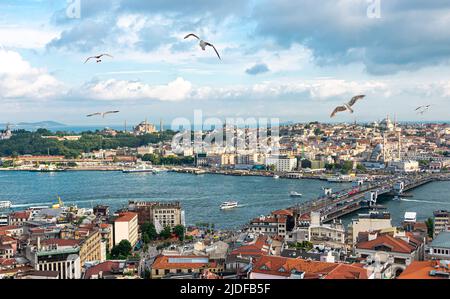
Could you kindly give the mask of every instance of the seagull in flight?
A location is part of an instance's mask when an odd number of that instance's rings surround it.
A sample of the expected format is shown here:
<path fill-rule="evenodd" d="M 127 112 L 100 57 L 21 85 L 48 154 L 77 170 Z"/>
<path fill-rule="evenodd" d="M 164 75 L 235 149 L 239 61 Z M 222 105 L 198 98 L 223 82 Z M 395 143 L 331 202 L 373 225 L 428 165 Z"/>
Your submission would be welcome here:
<path fill-rule="evenodd" d="M 106 116 L 104 115 L 111 114 L 119 113 L 121 111 L 107 111 L 105 112 L 98 112 L 86 115 L 88 116 L 86 117 L 98 116 L 96 115 L 101 115 L 103 119 Z"/>
<path fill-rule="evenodd" d="M 101 54 L 96 56 L 92 56 L 88 57 L 84 63 L 86 63 L 91 59 L 96 59 L 97 64 L 98 63 L 102 62 L 101 58 L 104 56 L 107 56 L 113 58 L 113 56 L 109 54 L 105 53 L 103 54 Z"/>
<path fill-rule="evenodd" d="M 221 60 L 221 58 L 218 52 L 214 46 L 214 45 L 201 39 L 196 35 L 192 33 L 190 33 L 183 38 L 186 39 L 190 37 L 195 37 L 198 41 L 199 39 L 199 45 L 204 52 L 207 46 L 209 46 L 213 48 L 217 55 L 220 60 Z"/>
<path fill-rule="evenodd" d="M 365 97 L 365 95 L 359 95 L 352 97 L 352 98 L 349 102 L 344 104 L 344 105 L 336 107 L 332 113 L 330 117 L 333 118 L 338 112 L 342 112 L 348 110 L 352 113 L 354 113 L 354 111 L 351 107 L 359 100 Z"/>
<path fill-rule="evenodd" d="M 415 111 L 418 111 L 416 112 L 423 115 L 428 109 L 429 109 L 431 105 L 422 105 L 424 106 L 420 106 L 415 109 Z"/>

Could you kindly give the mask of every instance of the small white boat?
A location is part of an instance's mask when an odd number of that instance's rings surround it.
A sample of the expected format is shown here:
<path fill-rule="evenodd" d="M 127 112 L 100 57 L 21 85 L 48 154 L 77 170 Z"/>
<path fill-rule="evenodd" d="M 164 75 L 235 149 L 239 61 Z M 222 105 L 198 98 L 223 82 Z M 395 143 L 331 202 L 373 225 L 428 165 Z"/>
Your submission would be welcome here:
<path fill-rule="evenodd" d="M 133 168 L 123 169 L 122 172 L 125 173 L 156 173 L 155 169 L 153 167 L 149 167 L 146 165 L 144 163 Z"/>
<path fill-rule="evenodd" d="M 273 177 L 274 179 L 278 179 L 281 178 L 277 175 L 274 175 Z"/>
<path fill-rule="evenodd" d="M 238 207 L 238 202 L 234 201 L 230 201 L 232 202 L 224 202 L 220 205 L 220 209 L 222 210 L 231 209 Z"/>
<path fill-rule="evenodd" d="M 12 202 L 10 201 L 0 201 L 0 209 L 7 209 L 11 208 L 12 204 Z"/>
<path fill-rule="evenodd" d="M 302 197 L 302 194 L 294 191 L 291 191 L 289 195 L 292 197 Z"/>

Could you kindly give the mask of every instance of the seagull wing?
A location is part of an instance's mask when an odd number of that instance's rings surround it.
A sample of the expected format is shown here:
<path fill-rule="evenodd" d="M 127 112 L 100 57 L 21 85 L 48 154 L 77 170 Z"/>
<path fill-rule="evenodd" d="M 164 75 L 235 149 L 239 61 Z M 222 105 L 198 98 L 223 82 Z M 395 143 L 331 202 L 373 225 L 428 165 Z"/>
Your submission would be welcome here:
<path fill-rule="evenodd" d="M 105 53 L 100 55 L 99 54 L 99 58 L 103 56 L 107 56 L 113 58 L 113 56 L 109 54 Z"/>
<path fill-rule="evenodd" d="M 101 115 L 101 113 L 99 112 L 95 112 L 97 113 L 88 114 L 87 117 L 93 117 L 91 116 Z"/>
<path fill-rule="evenodd" d="M 422 108 L 424 106 L 420 106 L 416 108 L 415 111 L 416 111 Z"/>
<path fill-rule="evenodd" d="M 192 36 L 198 39 L 199 40 L 201 39 L 196 35 L 192 33 L 191 33 L 187 35 L 183 38 L 186 39 Z"/>
<path fill-rule="evenodd" d="M 213 44 L 207 42 L 205 43 L 207 46 L 211 46 L 215 51 L 219 59 L 221 60 L 221 58 L 218 52 L 214 46 Z"/>
<path fill-rule="evenodd" d="M 355 96 L 350 100 L 348 104 L 349 106 L 353 106 L 357 101 L 365 97 L 365 95 L 358 95 L 356 96 Z"/>
<path fill-rule="evenodd" d="M 330 116 L 331 118 L 335 116 L 338 112 L 346 111 L 348 109 L 344 106 L 339 106 L 337 107 L 336 107 Z"/>
<path fill-rule="evenodd" d="M 102 113 L 104 114 L 110 114 L 117 113 L 120 111 L 108 111 L 106 112 Z"/>
<path fill-rule="evenodd" d="M 90 59 L 97 58 L 93 56 L 92 56 L 90 57 L 88 57 L 85 61 L 84 63 L 87 63 Z"/>

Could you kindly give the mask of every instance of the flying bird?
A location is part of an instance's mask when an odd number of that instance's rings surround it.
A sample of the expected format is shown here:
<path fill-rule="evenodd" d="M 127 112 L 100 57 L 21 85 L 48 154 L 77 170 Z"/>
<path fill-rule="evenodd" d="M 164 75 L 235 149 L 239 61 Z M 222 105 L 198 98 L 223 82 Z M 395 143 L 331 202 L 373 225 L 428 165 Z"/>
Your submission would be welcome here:
<path fill-rule="evenodd" d="M 417 110 L 417 113 L 422 114 L 423 114 L 429 109 L 431 105 L 423 105 L 425 106 L 420 106 L 415 109 L 416 112 Z"/>
<path fill-rule="evenodd" d="M 102 62 L 101 58 L 104 56 L 107 56 L 113 58 L 113 56 L 109 54 L 104 53 L 106 54 L 101 54 L 96 56 L 92 56 L 88 57 L 84 63 L 86 63 L 91 59 L 96 59 L 97 64 L 98 63 Z"/>
<path fill-rule="evenodd" d="M 104 119 L 105 115 L 110 114 L 118 113 L 121 111 L 107 111 L 105 112 L 98 112 L 86 115 L 88 116 L 86 117 L 90 117 L 100 115 L 101 115 Z"/>
<path fill-rule="evenodd" d="M 207 46 L 209 46 L 213 48 L 217 55 L 220 60 L 221 60 L 221 58 L 217 50 L 214 46 L 214 45 L 201 39 L 196 35 L 192 33 L 190 33 L 183 38 L 186 39 L 190 37 L 195 37 L 198 41 L 199 39 L 199 45 L 203 51 L 205 51 Z"/>
<path fill-rule="evenodd" d="M 365 97 L 365 95 L 358 95 L 353 97 L 352 98 L 352 99 L 347 103 L 341 106 L 336 107 L 332 113 L 330 117 L 334 117 L 338 112 L 342 112 L 348 110 L 352 113 L 354 113 L 354 111 L 351 107 L 359 100 Z"/>

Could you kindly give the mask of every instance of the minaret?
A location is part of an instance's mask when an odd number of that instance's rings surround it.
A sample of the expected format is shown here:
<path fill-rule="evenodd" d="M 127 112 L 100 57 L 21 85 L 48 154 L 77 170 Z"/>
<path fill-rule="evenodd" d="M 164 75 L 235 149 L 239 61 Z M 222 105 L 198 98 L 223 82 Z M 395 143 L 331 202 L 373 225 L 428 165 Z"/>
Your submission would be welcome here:
<path fill-rule="evenodd" d="M 127 122 L 125 119 L 124 126 L 124 132 L 127 133 Z"/>
<path fill-rule="evenodd" d="M 160 132 L 162 133 L 164 131 L 163 126 L 163 122 L 161 118 L 160 121 Z"/>

